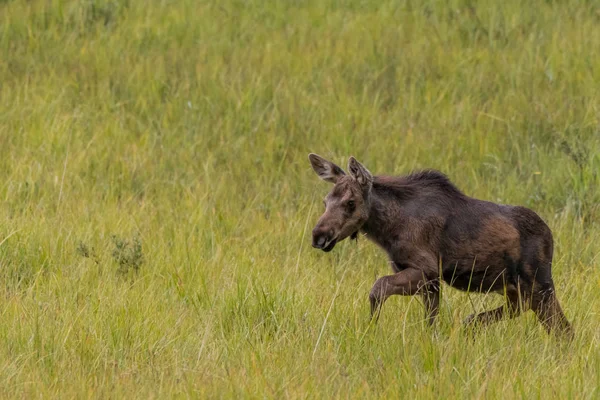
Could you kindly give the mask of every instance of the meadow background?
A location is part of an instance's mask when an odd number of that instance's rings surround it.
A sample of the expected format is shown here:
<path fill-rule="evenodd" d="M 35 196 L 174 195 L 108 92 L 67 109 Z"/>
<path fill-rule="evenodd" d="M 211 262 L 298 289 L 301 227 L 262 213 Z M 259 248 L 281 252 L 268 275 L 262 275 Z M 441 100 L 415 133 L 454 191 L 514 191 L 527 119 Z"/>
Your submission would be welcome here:
<path fill-rule="evenodd" d="M 508 1 L 270 0 L 168 1 L 98 0 L 0 0 L 0 396 L 4 398 L 163 398 L 167 397 L 252 398 L 599 398 L 600 373 L 600 5 L 595 1 Z M 577 334 L 571 346 L 545 334 L 532 313 L 489 327 L 470 340 L 460 323 L 468 314 L 503 303 L 499 296 L 470 295 L 444 287 L 441 316 L 434 330 L 426 328 L 419 298 L 390 298 L 376 327 L 368 323 L 368 292 L 375 278 L 390 272 L 384 253 L 365 240 L 342 243 L 329 255 L 310 248 L 310 234 L 329 186 L 314 175 L 306 156 L 313 151 L 344 165 L 353 154 L 374 173 L 400 174 L 427 167 L 443 170 L 466 194 L 489 200 L 532 207 L 549 223 L 555 235 L 554 275 L 559 298 Z"/>

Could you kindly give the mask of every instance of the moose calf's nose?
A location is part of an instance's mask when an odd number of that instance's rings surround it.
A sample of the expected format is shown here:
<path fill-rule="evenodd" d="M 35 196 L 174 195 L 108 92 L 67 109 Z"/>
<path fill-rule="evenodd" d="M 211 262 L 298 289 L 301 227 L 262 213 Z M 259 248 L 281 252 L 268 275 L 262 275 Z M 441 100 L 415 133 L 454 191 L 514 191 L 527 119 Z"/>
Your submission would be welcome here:
<path fill-rule="evenodd" d="M 324 236 L 319 236 L 321 237 L 314 237 L 313 240 L 313 247 L 320 248 L 321 248 L 325 245 L 326 239 Z"/>
<path fill-rule="evenodd" d="M 313 239 L 312 242 L 312 246 L 316 248 L 322 248 L 325 244 L 327 240 L 327 234 L 325 230 L 324 230 L 320 227 L 316 227 L 312 232 Z"/>

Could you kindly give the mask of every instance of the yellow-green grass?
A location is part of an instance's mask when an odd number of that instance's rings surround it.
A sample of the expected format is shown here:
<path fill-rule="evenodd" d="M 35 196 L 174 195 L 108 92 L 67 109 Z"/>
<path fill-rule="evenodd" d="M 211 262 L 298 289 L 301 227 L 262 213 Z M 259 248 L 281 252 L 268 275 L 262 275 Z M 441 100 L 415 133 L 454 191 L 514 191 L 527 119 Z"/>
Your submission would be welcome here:
<path fill-rule="evenodd" d="M 0 6 L 0 393 L 1 397 L 122 398 L 217 397 L 282 398 L 599 398 L 600 379 L 600 8 L 596 1 L 402 1 L 348 0 L 264 1 L 2 0 Z M 531 313 L 484 329 L 472 339 L 460 324 L 468 314 L 503 303 L 500 296 L 469 294 L 444 287 L 440 319 L 433 329 L 426 328 L 419 298 L 391 298 L 377 326 L 368 323 L 368 292 L 376 277 L 391 273 L 383 253 L 367 240 L 340 243 L 329 255 L 310 248 L 310 231 L 322 208 L 321 199 L 330 188 L 312 173 L 306 153 L 316 152 L 343 165 L 352 154 L 375 173 L 402 174 L 418 168 L 439 168 L 470 196 L 533 208 L 549 223 L 555 235 L 554 276 L 560 301 L 577 334 L 570 346 L 546 334 Z"/>

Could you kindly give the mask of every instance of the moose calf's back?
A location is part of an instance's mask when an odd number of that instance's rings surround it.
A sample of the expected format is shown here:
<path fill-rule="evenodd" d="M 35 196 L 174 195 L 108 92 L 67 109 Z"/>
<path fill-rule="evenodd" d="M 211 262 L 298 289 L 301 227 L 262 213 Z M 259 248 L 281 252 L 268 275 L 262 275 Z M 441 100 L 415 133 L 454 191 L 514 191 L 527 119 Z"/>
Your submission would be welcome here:
<path fill-rule="evenodd" d="M 552 235 L 550 230 L 537 214 L 525 208 L 495 204 L 466 197 L 463 206 L 451 211 L 446 219 L 440 234 L 440 245 L 438 252 L 442 267 L 443 279 L 452 286 L 462 290 L 503 292 L 507 287 L 510 291 L 520 284 L 531 284 L 535 281 L 547 289 L 551 283 L 548 274 L 552 259 Z"/>

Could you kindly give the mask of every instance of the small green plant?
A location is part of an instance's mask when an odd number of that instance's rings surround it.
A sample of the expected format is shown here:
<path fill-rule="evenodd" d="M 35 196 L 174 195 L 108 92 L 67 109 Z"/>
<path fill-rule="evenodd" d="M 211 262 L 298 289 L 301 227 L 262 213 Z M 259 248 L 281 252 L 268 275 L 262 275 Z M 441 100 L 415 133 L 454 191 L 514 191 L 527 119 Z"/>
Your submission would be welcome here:
<path fill-rule="evenodd" d="M 118 272 L 124 274 L 132 270 L 137 272 L 144 261 L 144 258 L 142 250 L 142 243 L 139 236 L 134 236 L 131 242 L 116 235 L 112 235 L 111 237 L 115 247 L 113 250 L 112 255 L 113 259 L 119 264 Z"/>
<path fill-rule="evenodd" d="M 76 249 L 77 254 L 85 258 L 91 259 L 97 266 L 99 263 L 99 258 L 96 253 L 94 248 L 89 246 L 85 243 L 83 241 L 79 241 L 79 242 Z"/>

